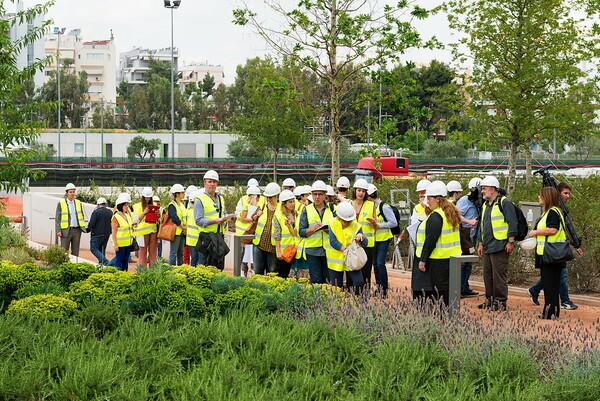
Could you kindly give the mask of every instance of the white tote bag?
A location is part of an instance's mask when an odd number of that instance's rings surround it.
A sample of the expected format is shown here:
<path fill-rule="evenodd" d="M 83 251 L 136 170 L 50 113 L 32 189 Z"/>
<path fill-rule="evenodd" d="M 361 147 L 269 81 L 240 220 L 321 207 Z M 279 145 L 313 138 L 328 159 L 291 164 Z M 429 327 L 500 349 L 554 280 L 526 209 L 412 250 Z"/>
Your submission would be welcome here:
<path fill-rule="evenodd" d="M 365 251 L 355 239 L 356 233 L 352 237 L 352 241 L 346 248 L 343 253 L 344 255 L 344 264 L 348 271 L 355 271 L 360 270 L 364 266 L 368 259 Z"/>

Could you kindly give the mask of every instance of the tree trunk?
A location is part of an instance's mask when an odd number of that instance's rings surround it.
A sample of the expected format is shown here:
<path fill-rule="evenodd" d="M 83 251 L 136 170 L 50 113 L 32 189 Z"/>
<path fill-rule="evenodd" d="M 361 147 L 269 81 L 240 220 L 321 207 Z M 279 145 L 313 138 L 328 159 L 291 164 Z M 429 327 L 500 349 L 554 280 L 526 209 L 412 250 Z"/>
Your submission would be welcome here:
<path fill-rule="evenodd" d="M 513 139 L 510 144 L 509 167 L 509 173 L 507 189 L 507 195 L 510 197 L 515 188 L 516 176 L 516 170 L 517 158 L 518 146 L 517 141 Z"/>
<path fill-rule="evenodd" d="M 331 184 L 334 185 L 340 175 L 339 138 L 340 134 L 339 119 L 339 90 L 338 77 L 339 69 L 337 63 L 337 45 L 334 39 L 337 37 L 338 21 L 338 15 L 337 0 L 331 1 L 331 12 L 328 30 L 329 28 L 330 39 L 328 40 L 327 47 L 330 69 L 329 79 L 330 99 L 329 105 L 330 117 L 330 136 L 332 156 L 331 163 Z"/>
<path fill-rule="evenodd" d="M 527 147 L 525 155 L 526 157 L 526 170 L 525 175 L 526 185 L 530 185 L 531 184 L 531 180 L 532 174 L 531 175 L 532 169 L 532 158 L 531 145 L 530 143 Z"/>
<path fill-rule="evenodd" d="M 277 176 L 278 158 L 278 147 L 274 147 L 273 154 L 274 152 L 274 161 L 273 178 L 273 182 L 277 182 Z"/>

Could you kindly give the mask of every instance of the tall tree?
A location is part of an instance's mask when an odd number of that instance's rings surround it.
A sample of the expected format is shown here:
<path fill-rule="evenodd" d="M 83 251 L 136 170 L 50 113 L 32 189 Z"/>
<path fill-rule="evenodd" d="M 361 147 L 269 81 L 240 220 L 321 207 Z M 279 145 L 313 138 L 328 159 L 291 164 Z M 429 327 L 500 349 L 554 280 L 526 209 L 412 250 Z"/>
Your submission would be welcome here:
<path fill-rule="evenodd" d="M 406 0 L 402 0 L 394 5 L 381 5 L 375 0 L 368 2 L 364 0 L 303 0 L 298 2 L 297 7 L 289 10 L 282 0 L 266 0 L 263 2 L 279 16 L 279 20 L 262 21 L 245 3 L 244 8 L 234 9 L 234 22 L 239 25 L 250 25 L 281 55 L 288 57 L 313 71 L 328 87 L 328 95 L 327 104 L 330 122 L 330 140 L 332 148 L 332 167 L 331 178 L 334 182 L 339 175 L 340 104 L 340 97 L 350 89 L 348 83 L 353 76 L 382 63 L 387 59 L 396 58 L 408 48 L 422 44 L 420 36 L 411 24 L 413 18 L 425 18 L 428 14 L 426 10 Z M 285 27 L 280 28 L 282 19 Z"/>
<path fill-rule="evenodd" d="M 214 90 L 215 85 L 215 81 L 214 77 L 207 72 L 202 81 L 202 91 L 205 95 L 207 97 L 212 95 Z"/>
<path fill-rule="evenodd" d="M 304 133 L 304 129 L 312 120 L 314 113 L 312 105 L 306 95 L 305 86 L 295 85 L 303 80 L 297 78 L 301 71 L 298 65 L 290 64 L 277 65 L 272 59 L 258 61 L 249 59 L 248 64 L 252 66 L 245 80 L 240 101 L 240 108 L 232 119 L 233 130 L 256 148 L 270 149 L 274 159 L 274 181 L 277 181 L 277 160 L 281 149 L 301 149 L 307 144 L 309 139 Z"/>
<path fill-rule="evenodd" d="M 38 170 L 32 171 L 27 167 L 26 162 L 32 160 L 41 160 L 41 155 L 36 150 L 21 146 L 32 143 L 38 137 L 42 122 L 37 119 L 38 113 L 43 112 L 50 108 L 50 104 L 36 101 L 29 96 L 24 96 L 22 92 L 27 91 L 27 82 L 32 80 L 36 72 L 41 71 L 52 58 L 37 59 L 22 70 L 17 69 L 17 58 L 21 52 L 26 51 L 29 44 L 43 38 L 47 31 L 50 21 L 45 21 L 39 26 L 33 26 L 21 37 L 12 42 L 7 34 L 13 26 L 27 23 L 38 16 L 46 14 L 54 2 L 48 1 L 25 9 L 9 16 L 4 5 L 4 1 L 0 1 L 0 152 L 5 155 L 4 163 L 0 164 L 0 189 L 10 191 L 17 189 L 24 191 L 28 189 L 28 180 L 42 177 L 44 173 Z"/>
<path fill-rule="evenodd" d="M 471 114 L 474 120 L 474 125 L 482 135 L 490 135 L 497 141 L 510 147 L 508 192 L 512 192 L 515 184 L 517 153 L 521 147 L 528 154 L 532 142 L 552 135 L 557 127 L 569 125 L 572 131 L 587 130 L 589 120 L 593 119 L 593 113 L 585 115 L 585 121 L 581 120 L 579 113 L 581 105 L 563 102 L 582 89 L 580 82 L 588 79 L 588 72 L 581 67 L 583 61 L 592 60 L 598 40 L 586 16 L 578 19 L 576 11 L 586 13 L 581 2 L 574 0 L 451 0 L 445 6 L 451 28 L 461 32 L 463 37 L 454 47 L 455 57 L 461 61 L 469 57 L 473 59 L 473 73 L 469 90 L 472 101 Z M 592 103 L 598 94 L 587 91 L 580 103 Z M 528 161 L 527 174 L 532 169 Z"/>
<path fill-rule="evenodd" d="M 132 128 L 137 129 L 147 128 L 149 127 L 156 128 L 150 122 L 150 115 L 147 95 L 143 89 L 136 85 L 130 92 L 130 97 L 125 103 L 128 113 L 128 123 Z"/>

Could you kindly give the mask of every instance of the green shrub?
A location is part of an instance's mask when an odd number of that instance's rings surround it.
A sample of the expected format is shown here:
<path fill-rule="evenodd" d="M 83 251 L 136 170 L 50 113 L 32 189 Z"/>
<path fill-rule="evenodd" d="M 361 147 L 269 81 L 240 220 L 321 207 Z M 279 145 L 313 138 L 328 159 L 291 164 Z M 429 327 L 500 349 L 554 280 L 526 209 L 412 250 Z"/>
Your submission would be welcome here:
<path fill-rule="evenodd" d="M 26 249 L 14 247 L 11 247 L 0 251 L 0 260 L 7 260 L 12 262 L 16 264 L 23 264 L 32 261 L 32 258 Z"/>
<path fill-rule="evenodd" d="M 86 279 L 97 271 L 95 266 L 89 263 L 80 263 L 64 262 L 59 267 L 52 269 L 50 274 L 52 278 L 65 287 L 69 287 L 73 283 L 85 280 Z"/>
<path fill-rule="evenodd" d="M 48 281 L 48 276 L 46 272 L 42 270 L 36 265 L 32 263 L 28 263 L 20 265 L 15 265 L 11 262 L 7 261 L 0 261 L 0 301 L 3 305 L 2 308 L 6 309 L 14 297 L 14 293 L 18 290 L 29 285 L 37 285 L 42 284 Z"/>
<path fill-rule="evenodd" d="M 241 277 L 236 277 L 224 274 L 220 274 L 215 276 L 212 282 L 211 287 L 214 292 L 218 294 L 224 294 L 232 290 L 239 288 L 245 284 L 245 279 Z"/>
<path fill-rule="evenodd" d="M 26 238 L 18 231 L 14 229 L 9 225 L 8 226 L 0 225 L 0 250 L 4 250 L 12 247 L 21 248 L 26 246 L 27 242 Z"/>
<path fill-rule="evenodd" d="M 244 286 L 229 291 L 223 294 L 218 294 L 214 305 L 221 314 L 233 309 L 246 307 L 252 304 L 256 305 L 256 302 L 262 298 L 263 294 L 262 292 L 256 289 Z"/>
<path fill-rule="evenodd" d="M 132 286 L 130 294 L 124 302 L 124 306 L 127 310 L 136 315 L 142 315 L 147 313 L 151 313 L 166 309 L 181 309 L 184 305 L 184 300 L 182 294 L 188 286 L 185 276 L 180 273 L 176 273 L 168 267 L 163 267 L 159 268 L 151 268 L 138 274 Z"/>
<path fill-rule="evenodd" d="M 187 282 L 192 285 L 204 288 L 211 288 L 212 281 L 215 274 L 210 270 L 204 267 L 193 267 L 184 265 L 182 266 L 173 267 L 173 271 L 177 273 L 183 274 L 186 278 Z"/>
<path fill-rule="evenodd" d="M 77 303 L 69 299 L 60 296 L 49 294 L 42 294 L 40 295 L 35 295 L 25 298 L 13 301 L 9 306 L 6 312 L 7 315 L 17 315 L 35 319 L 42 318 L 52 319 L 68 317 L 77 309 Z"/>
<path fill-rule="evenodd" d="M 21 288 L 14 293 L 14 299 L 20 299 L 28 297 L 34 295 L 46 294 L 59 295 L 63 294 L 65 291 L 64 287 L 56 283 L 44 283 L 40 284 L 33 284 L 27 285 Z"/>
<path fill-rule="evenodd" d="M 100 300 L 85 301 L 82 303 L 77 303 L 80 305 L 80 309 L 76 312 L 76 316 L 83 325 L 94 332 L 96 337 L 102 337 L 108 333 L 117 329 L 121 323 L 123 318 L 123 313 L 120 304 L 114 303 L 107 299 Z"/>
<path fill-rule="evenodd" d="M 38 249 L 34 248 L 30 246 L 26 246 L 25 249 L 31 258 L 33 258 L 37 260 L 41 260 L 42 251 Z"/>
<path fill-rule="evenodd" d="M 63 263 L 69 262 L 69 256 L 67 252 L 59 245 L 52 245 L 43 251 L 42 250 L 41 259 L 46 262 L 48 266 L 58 266 Z"/>
<path fill-rule="evenodd" d="M 102 301 L 109 303 L 120 305 L 121 301 L 125 299 L 131 291 L 132 286 L 136 278 L 135 275 L 125 272 L 114 272 L 116 273 L 106 272 L 105 269 L 100 273 L 91 274 L 87 279 L 73 283 L 69 288 L 68 297 L 78 303 Z"/>

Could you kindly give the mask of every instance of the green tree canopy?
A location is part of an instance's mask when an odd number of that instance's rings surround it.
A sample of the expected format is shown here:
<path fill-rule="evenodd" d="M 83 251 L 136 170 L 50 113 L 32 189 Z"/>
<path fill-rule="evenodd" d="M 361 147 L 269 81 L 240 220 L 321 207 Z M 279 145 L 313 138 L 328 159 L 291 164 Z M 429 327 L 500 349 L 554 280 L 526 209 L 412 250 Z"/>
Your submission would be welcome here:
<path fill-rule="evenodd" d="M 159 150 L 161 145 L 161 139 L 147 139 L 142 136 L 138 135 L 133 138 L 128 145 L 127 150 L 128 157 L 132 159 L 138 157 L 143 160 L 144 160 L 146 156 L 155 156 L 155 152 Z"/>

